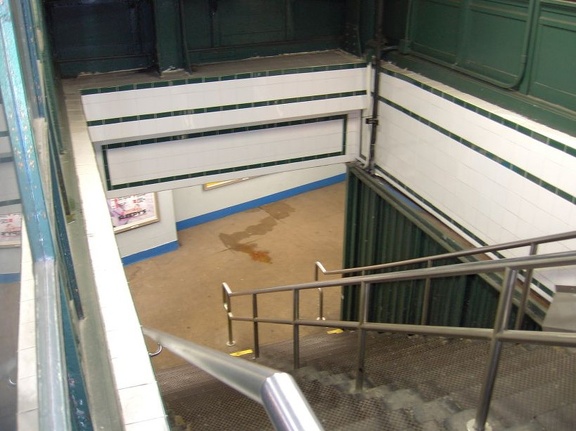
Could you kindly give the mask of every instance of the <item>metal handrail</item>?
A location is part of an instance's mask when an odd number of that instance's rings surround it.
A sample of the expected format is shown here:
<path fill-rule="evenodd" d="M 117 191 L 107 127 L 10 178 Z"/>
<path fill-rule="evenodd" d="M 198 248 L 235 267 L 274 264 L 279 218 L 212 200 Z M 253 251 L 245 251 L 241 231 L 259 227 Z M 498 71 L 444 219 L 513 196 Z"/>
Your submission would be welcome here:
<path fill-rule="evenodd" d="M 294 327 L 294 367 L 299 368 L 299 326 L 324 326 L 358 330 L 359 335 L 356 386 L 357 390 L 361 390 L 364 378 L 364 350 L 366 331 L 392 332 L 490 340 L 489 358 L 476 416 L 468 425 L 469 431 L 484 431 L 503 343 L 510 342 L 557 345 L 576 347 L 576 334 L 560 332 L 534 332 L 507 329 L 512 303 L 514 288 L 520 270 L 525 270 L 576 265 L 576 251 L 571 251 L 523 257 L 471 262 L 424 268 L 319 281 L 238 292 L 233 292 L 226 283 L 222 283 L 224 307 L 227 313 L 228 325 L 228 345 L 233 344 L 232 321 L 252 322 L 254 329 L 254 355 L 259 357 L 258 323 L 287 324 Z M 485 328 L 466 328 L 368 322 L 367 317 L 371 287 L 375 284 L 400 281 L 426 279 L 498 272 L 505 271 L 493 330 Z M 303 319 L 299 318 L 299 295 L 302 290 L 345 286 L 360 285 L 359 317 L 357 321 Z M 257 313 L 257 299 L 259 295 L 283 292 L 293 292 L 293 319 L 260 318 Z M 232 315 L 231 298 L 251 295 L 253 306 L 252 317 L 239 317 Z"/>
<path fill-rule="evenodd" d="M 435 255 L 379 264 L 349 268 L 345 268 L 332 270 L 327 270 L 323 264 L 319 261 L 315 261 L 315 281 L 319 280 L 320 271 L 323 275 L 338 275 L 359 273 L 363 275 L 370 271 L 393 268 L 416 264 L 426 264 L 430 268 L 435 261 L 443 259 L 456 258 L 492 253 L 524 247 L 530 247 L 528 256 L 532 256 L 537 254 L 538 245 L 542 244 L 572 239 L 576 239 L 576 230 L 563 233 L 541 236 L 491 245 L 478 247 Z M 528 270 L 524 275 L 524 280 L 522 284 L 522 288 L 521 297 L 519 301 L 515 324 L 515 329 L 520 329 L 525 313 L 529 292 L 529 288 L 532 282 L 533 270 Z M 430 292 L 430 281 L 426 280 L 423 303 L 424 305 L 422 312 L 421 324 L 426 324 L 428 319 L 428 311 Z M 318 293 L 319 297 L 318 320 L 324 320 L 324 305 L 323 290 L 319 288 Z"/>
<path fill-rule="evenodd" d="M 217 351 L 157 330 L 142 328 L 143 333 L 174 353 L 213 376 L 244 395 L 263 405 L 275 429 L 282 431 L 321 431 L 323 428 L 298 386 L 290 375 L 258 364 L 242 360 Z"/>

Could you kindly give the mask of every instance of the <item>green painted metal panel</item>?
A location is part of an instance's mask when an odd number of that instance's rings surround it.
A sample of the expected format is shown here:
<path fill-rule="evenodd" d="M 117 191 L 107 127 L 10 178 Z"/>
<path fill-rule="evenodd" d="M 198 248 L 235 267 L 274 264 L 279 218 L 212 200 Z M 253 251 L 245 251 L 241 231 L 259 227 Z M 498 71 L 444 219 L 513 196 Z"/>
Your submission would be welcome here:
<path fill-rule="evenodd" d="M 522 61 L 525 35 L 528 31 L 527 6 L 526 2 L 519 3 L 514 1 L 509 2 L 481 0 L 473 2 L 467 12 L 469 16 L 466 21 L 467 25 L 464 35 L 465 40 L 461 54 L 461 62 L 463 66 L 471 70 L 476 71 L 505 82 L 511 82 L 522 74 Z"/>
<path fill-rule="evenodd" d="M 314 1 L 295 1 L 291 2 L 292 15 L 294 32 L 294 38 L 298 40 L 338 35 L 343 33 L 345 17 L 345 2 L 341 0 L 318 0 Z"/>
<path fill-rule="evenodd" d="M 460 27 L 460 1 L 450 0 L 417 0 L 413 2 L 413 7 L 411 13 L 411 24 L 408 30 L 408 36 L 409 40 L 404 42 L 412 50 L 419 53 L 448 62 L 454 62 L 456 59 L 459 37 Z"/>
<path fill-rule="evenodd" d="M 286 0 L 252 0 L 248 2 L 244 0 L 229 0 L 219 2 L 217 12 L 219 20 L 218 36 L 220 40 L 220 45 L 231 46 L 255 43 L 262 43 L 282 41 L 286 39 Z"/>
<path fill-rule="evenodd" d="M 355 165 L 350 165 L 348 172 L 344 267 L 364 266 L 438 254 L 460 249 L 456 240 L 450 240 L 447 230 L 422 209 L 407 199 L 381 180 L 371 176 Z M 481 327 L 492 327 L 498 300 L 498 292 L 495 288 L 493 279 L 499 284 L 498 277 L 484 277 L 471 275 L 431 280 L 431 306 L 427 324 L 436 325 Z M 420 323 L 423 303 L 424 280 L 388 283 L 380 283 L 372 286 L 368 321 L 395 323 Z M 348 320 L 356 320 L 358 315 L 358 286 L 343 287 L 342 318 Z M 435 266 L 458 263 L 456 259 L 446 259 L 435 262 Z M 538 326 L 531 319 L 526 319 L 526 329 L 534 329 Z M 407 265 L 401 269 L 416 269 L 418 265 Z"/>
<path fill-rule="evenodd" d="M 182 7 L 182 11 L 186 44 L 189 50 L 210 48 L 214 46 L 213 35 L 213 30 L 214 24 L 212 21 L 212 15 L 209 1 L 203 0 L 187 0 L 181 1 Z"/>
<path fill-rule="evenodd" d="M 185 51 L 182 36 L 183 32 L 181 19 L 182 15 L 178 0 L 154 0 L 154 29 L 148 29 L 155 34 L 158 66 L 159 71 L 164 71 L 174 69 L 188 68 L 188 65 L 185 56 Z"/>
<path fill-rule="evenodd" d="M 53 0 L 45 2 L 46 14 L 53 44 L 53 55 L 62 76 L 75 76 L 82 72 L 107 72 L 113 70 L 144 68 L 152 66 L 154 59 L 154 49 L 153 16 L 151 0 L 96 0 L 89 2 L 82 2 L 66 0 Z"/>
<path fill-rule="evenodd" d="M 183 1 L 185 37 L 190 63 L 200 63 L 235 60 L 257 56 L 266 56 L 298 52 L 332 49 L 338 48 L 342 37 L 346 10 L 346 0 L 215 0 L 211 1 L 195 0 Z"/>
<path fill-rule="evenodd" d="M 399 8 L 388 8 L 392 13 L 391 20 L 407 22 L 406 36 L 400 43 L 402 53 L 419 57 L 485 82 L 494 87 L 481 88 L 477 86 L 471 91 L 489 96 L 491 101 L 516 111 L 572 133 L 576 107 L 576 81 L 573 76 L 576 66 L 576 2 L 556 0 L 413 0 L 411 9 L 406 13 Z M 404 67 L 410 63 L 416 65 L 416 71 L 427 74 L 431 70 L 430 77 L 449 83 L 462 81 L 461 87 L 474 87 L 459 76 L 446 71 L 443 76 L 424 64 L 408 59 L 399 59 L 400 65 Z M 394 29 L 385 29 L 387 37 L 398 37 Z M 522 99 L 523 95 L 534 96 L 543 102 L 530 98 Z M 504 92 L 497 92 L 497 88 L 504 88 Z"/>
<path fill-rule="evenodd" d="M 534 59 L 529 86 L 529 93 L 550 102 L 558 104 L 576 112 L 576 3 L 570 4 L 560 4 L 556 2 L 543 5 L 541 14 L 538 22 L 537 37 L 534 52 Z"/>

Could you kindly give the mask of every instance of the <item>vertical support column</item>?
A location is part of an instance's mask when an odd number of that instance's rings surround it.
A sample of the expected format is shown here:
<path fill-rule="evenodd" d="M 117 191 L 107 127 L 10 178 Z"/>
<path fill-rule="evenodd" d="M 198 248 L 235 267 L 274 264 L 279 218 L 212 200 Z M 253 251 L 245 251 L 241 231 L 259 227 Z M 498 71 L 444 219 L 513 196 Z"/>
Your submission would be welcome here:
<path fill-rule="evenodd" d="M 524 276 L 524 281 L 522 287 L 522 293 L 516 317 L 515 326 L 515 330 L 520 330 L 523 322 L 526 311 L 527 304 L 530 292 L 530 287 L 532 282 L 533 276 L 533 269 L 531 268 L 525 271 Z M 530 255 L 532 256 L 537 254 L 538 244 L 532 243 L 530 247 Z"/>
<path fill-rule="evenodd" d="M 429 276 L 425 281 L 423 299 L 423 303 L 421 319 L 420 325 L 428 325 L 428 319 L 430 306 L 431 294 L 431 280 Z M 428 260 L 427 265 L 428 268 L 431 268 L 433 263 L 432 260 Z"/>
<path fill-rule="evenodd" d="M 510 316 L 510 312 L 514 287 L 517 277 L 518 271 L 507 268 L 505 274 L 496 316 L 493 334 L 490 347 L 487 369 L 481 390 L 479 404 L 475 419 L 471 420 L 467 425 L 468 430 L 473 431 L 481 431 L 490 430 L 487 421 L 490 405 L 498 369 L 503 342 L 499 340 L 498 336 L 506 330 Z"/>
<path fill-rule="evenodd" d="M 156 45 L 158 66 L 160 73 L 176 69 L 182 69 L 187 67 L 185 59 L 185 44 L 183 39 L 182 22 L 185 18 L 181 9 L 181 2 L 178 0 L 154 0 L 154 6 L 156 41 Z"/>
<path fill-rule="evenodd" d="M 293 343 L 294 369 L 298 369 L 300 367 L 299 352 L 299 324 L 297 323 L 299 319 L 299 290 L 295 289 L 293 292 Z"/>
<path fill-rule="evenodd" d="M 253 319 L 253 329 L 254 351 L 254 357 L 258 359 L 260 355 L 259 342 L 259 325 L 257 320 L 258 316 L 258 309 L 257 294 L 253 294 L 252 297 Z"/>
<path fill-rule="evenodd" d="M 366 320 L 369 301 L 369 294 L 370 284 L 363 281 L 360 287 L 359 316 L 359 325 L 358 343 L 357 356 L 358 360 L 357 364 L 356 391 L 361 391 L 363 387 L 365 372 L 365 357 L 366 331 L 362 328 Z"/>

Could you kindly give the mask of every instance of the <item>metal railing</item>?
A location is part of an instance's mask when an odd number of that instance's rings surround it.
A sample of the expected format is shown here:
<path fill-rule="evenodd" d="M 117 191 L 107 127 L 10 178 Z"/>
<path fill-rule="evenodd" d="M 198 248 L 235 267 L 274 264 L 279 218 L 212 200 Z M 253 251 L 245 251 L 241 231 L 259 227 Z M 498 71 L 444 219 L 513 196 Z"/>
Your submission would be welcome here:
<path fill-rule="evenodd" d="M 232 357 L 226 354 L 162 332 L 142 327 L 143 333 L 174 353 L 246 396 L 263 405 L 275 429 L 282 431 L 321 431 L 323 428 L 291 375 L 254 363 Z"/>
<path fill-rule="evenodd" d="M 576 265 L 576 251 L 570 251 L 517 258 L 507 258 L 455 264 L 442 266 L 342 278 L 239 292 L 232 292 L 227 284 L 223 283 L 223 304 L 228 318 L 228 345 L 234 345 L 232 321 L 251 322 L 253 326 L 254 346 L 254 354 L 257 358 L 260 353 L 258 336 L 260 323 L 285 324 L 293 326 L 293 359 L 295 368 L 299 368 L 299 330 L 301 326 L 318 326 L 358 330 L 358 341 L 356 387 L 360 391 L 363 385 L 365 368 L 364 354 L 367 331 L 403 333 L 489 340 L 490 344 L 489 356 L 475 419 L 468 424 L 468 430 L 484 431 L 489 409 L 503 343 L 508 342 L 555 345 L 576 347 L 576 334 L 560 332 L 535 332 L 507 329 L 511 313 L 513 293 L 519 271 Z M 465 275 L 494 273 L 504 271 L 504 276 L 496 316 L 493 328 L 477 328 L 434 326 L 369 322 L 367 318 L 371 288 L 374 284 L 400 281 L 430 279 Z M 359 317 L 357 321 L 300 319 L 300 292 L 305 290 L 343 286 L 360 286 Z M 258 317 L 258 296 L 280 292 L 292 292 L 292 319 Z M 252 316 L 241 317 L 233 315 L 232 306 L 232 297 L 250 296 L 252 300 Z"/>
<path fill-rule="evenodd" d="M 319 280 L 320 272 L 324 275 L 339 275 L 352 274 L 365 275 L 373 271 L 396 268 L 409 265 L 424 264 L 431 268 L 435 261 L 441 260 L 476 256 L 524 247 L 529 247 L 529 256 L 536 256 L 539 244 L 551 243 L 576 238 L 576 230 L 563 233 L 536 237 L 527 239 L 468 249 L 424 257 L 373 265 L 332 270 L 327 270 L 321 262 L 315 262 L 315 281 Z M 524 272 L 521 287 L 521 295 L 519 300 L 515 323 L 515 329 L 520 329 L 525 315 L 531 285 L 534 272 L 530 269 Z M 424 325 L 428 323 L 430 300 L 431 280 L 427 277 L 424 284 L 423 306 L 420 324 Z M 324 296 L 322 288 L 318 288 L 318 320 L 324 320 Z M 494 253 L 492 257 L 499 258 Z"/>

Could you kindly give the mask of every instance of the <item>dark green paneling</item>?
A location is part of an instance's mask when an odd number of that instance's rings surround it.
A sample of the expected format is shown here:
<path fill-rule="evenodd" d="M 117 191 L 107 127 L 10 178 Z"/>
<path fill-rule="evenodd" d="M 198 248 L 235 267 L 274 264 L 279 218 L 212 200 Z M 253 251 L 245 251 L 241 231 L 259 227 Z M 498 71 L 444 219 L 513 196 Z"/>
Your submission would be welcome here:
<path fill-rule="evenodd" d="M 253 0 L 249 2 L 241 0 L 227 0 L 219 3 L 218 12 L 219 20 L 218 37 L 220 41 L 219 45 L 228 46 L 284 41 L 286 37 L 286 0 Z"/>
<path fill-rule="evenodd" d="M 347 211 L 344 266 L 350 267 L 370 265 L 444 253 L 463 248 L 461 240 L 422 209 L 401 195 L 380 179 L 371 176 L 356 166 L 350 164 L 348 172 Z M 498 298 L 498 276 L 493 280 L 478 276 L 461 276 L 432 280 L 430 310 L 428 324 L 435 325 L 489 327 L 493 324 Z M 372 287 L 368 317 L 370 321 L 394 323 L 420 323 L 423 300 L 424 280 L 378 284 Z M 342 318 L 353 321 L 358 315 L 358 287 L 343 288 Z M 461 262 L 456 259 L 437 261 L 434 266 Z M 533 329 L 538 326 L 528 317 L 524 327 Z M 410 269 L 418 267 L 413 265 L 401 269 Z"/>
<path fill-rule="evenodd" d="M 397 5 L 395 0 L 390 0 L 386 10 L 388 22 L 406 22 L 406 33 L 400 42 L 401 56 L 390 54 L 388 58 L 394 60 L 401 67 L 406 67 L 534 119 L 573 134 L 576 115 L 576 54 L 576 2 L 557 0 L 412 0 L 410 9 Z M 386 37 L 393 39 L 398 38 L 397 27 L 384 28 Z M 433 64 L 441 65 L 444 69 L 436 68 Z"/>
<path fill-rule="evenodd" d="M 292 2 L 292 17 L 295 39 L 305 39 L 338 35 L 342 33 L 345 16 L 344 2 L 335 2 L 332 0 L 317 0 L 310 2 L 304 2 L 300 1 Z"/>
<path fill-rule="evenodd" d="M 405 0 L 386 0 L 384 4 L 384 8 L 383 29 L 390 45 L 396 45 L 405 37 L 406 31 L 406 18 L 408 11 L 409 2 Z"/>
<path fill-rule="evenodd" d="M 418 0 L 413 3 L 411 19 L 411 25 L 408 29 L 409 35 L 408 47 L 412 50 L 447 62 L 454 62 L 456 59 L 459 37 L 460 27 L 460 1 L 450 0 Z"/>
<path fill-rule="evenodd" d="M 538 22 L 537 37 L 534 52 L 534 60 L 530 84 L 530 94 L 548 101 L 562 105 L 576 112 L 576 4 L 571 6 L 556 4 L 542 5 L 542 12 Z"/>
<path fill-rule="evenodd" d="M 154 32 L 156 36 L 156 44 L 158 68 L 161 72 L 172 69 L 188 68 L 188 63 L 186 57 L 185 47 L 182 36 L 184 23 L 180 20 L 183 16 L 181 11 L 179 2 L 172 0 L 154 0 L 154 21 L 155 25 Z M 152 28 L 147 31 L 152 31 Z"/>
<path fill-rule="evenodd" d="M 237 0 L 215 1 L 192 0 L 183 2 L 185 35 L 190 61 L 194 63 L 202 63 L 306 51 L 332 49 L 339 47 L 344 30 L 346 0 Z"/>
<path fill-rule="evenodd" d="M 490 77 L 506 82 L 514 82 L 521 73 L 525 34 L 528 30 L 526 2 L 519 3 L 506 3 L 482 0 L 473 2 L 466 11 L 469 15 L 466 19 L 467 26 L 464 34 L 465 42 L 462 48 L 460 62 L 465 68 L 482 73 Z"/>
<path fill-rule="evenodd" d="M 154 58 L 154 31 L 152 5 L 151 0 L 97 0 L 89 2 L 62 0 L 45 1 L 45 5 L 53 46 L 53 54 L 62 76 L 75 76 L 82 72 L 105 72 L 116 70 L 144 68 L 152 66 Z"/>

